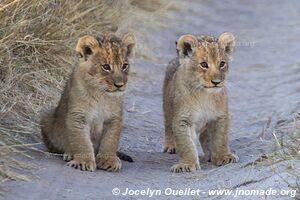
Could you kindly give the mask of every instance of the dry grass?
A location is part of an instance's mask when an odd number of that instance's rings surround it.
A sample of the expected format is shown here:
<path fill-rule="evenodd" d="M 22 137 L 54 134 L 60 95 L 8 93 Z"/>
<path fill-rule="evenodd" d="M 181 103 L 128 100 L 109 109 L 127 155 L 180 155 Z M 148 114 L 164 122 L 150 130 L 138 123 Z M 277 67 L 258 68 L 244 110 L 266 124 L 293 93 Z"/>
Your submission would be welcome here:
<path fill-rule="evenodd" d="M 274 141 L 275 141 L 274 149 L 273 153 L 267 154 L 263 154 L 252 163 L 245 165 L 244 167 L 251 165 L 266 166 L 270 166 L 283 181 L 292 189 L 297 191 L 295 199 L 300 200 L 300 169 L 298 168 L 299 164 L 297 164 L 300 160 L 300 115 L 296 115 L 294 118 L 292 123 L 285 120 L 280 122 L 280 126 L 276 128 L 273 132 Z M 282 172 L 286 172 L 290 174 L 293 179 L 288 178 L 281 175 Z"/>
<path fill-rule="evenodd" d="M 275 144 L 276 148 L 274 153 L 271 156 L 272 163 L 276 163 L 284 161 L 292 161 L 292 162 L 300 160 L 300 115 L 296 115 L 294 119 L 292 126 L 288 126 L 285 130 L 284 132 L 288 131 L 289 132 L 288 136 L 278 138 L 278 136 L 275 132 L 273 133 L 275 140 Z M 297 190 L 297 194 L 296 199 L 300 199 L 300 169 L 295 168 L 293 164 L 289 163 L 287 167 L 287 172 L 294 176 L 296 180 L 296 184 L 292 183 L 290 183 L 290 180 L 286 180 L 286 179 L 282 177 L 283 181 L 284 181 L 292 188 L 296 190 Z"/>
<path fill-rule="evenodd" d="M 39 131 L 39 117 L 41 110 L 48 106 L 55 104 L 58 100 L 65 81 L 69 74 L 76 59 L 73 48 L 78 38 L 85 34 L 97 35 L 104 32 L 121 32 L 133 27 L 139 21 L 148 22 L 152 20 L 153 16 L 158 16 L 167 4 L 159 3 L 158 0 L 147 1 L 148 3 L 132 0 L 94 0 L 90 1 L 76 0 L 28 0 L 24 1 L 16 0 L 2 0 L 0 4 L 0 88 L 1 95 L 0 100 L 1 104 L 0 112 L 0 181 L 11 179 L 27 179 L 22 175 L 13 173 L 13 169 L 25 166 L 9 158 L 10 153 L 15 151 L 16 146 L 9 146 L 17 144 L 23 147 L 28 143 L 40 142 Z M 138 35 L 142 35 L 142 30 L 140 30 Z M 139 49 L 146 50 L 141 45 Z"/>
<path fill-rule="evenodd" d="M 300 115 L 296 115 L 298 116 L 295 116 L 292 124 L 287 124 L 285 128 L 280 128 L 284 130 L 280 132 L 287 133 L 289 133 L 286 135 L 282 134 L 281 135 L 280 139 L 274 130 L 273 135 L 275 139 L 275 151 L 272 157 L 278 161 L 278 162 L 286 160 L 299 160 L 300 158 Z"/>

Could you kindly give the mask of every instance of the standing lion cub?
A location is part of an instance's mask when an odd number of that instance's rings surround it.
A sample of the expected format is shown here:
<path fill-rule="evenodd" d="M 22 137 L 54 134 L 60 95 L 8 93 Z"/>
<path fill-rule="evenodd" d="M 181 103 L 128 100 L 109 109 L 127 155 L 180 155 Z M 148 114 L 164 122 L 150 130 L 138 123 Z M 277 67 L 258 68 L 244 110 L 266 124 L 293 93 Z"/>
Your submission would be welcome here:
<path fill-rule="evenodd" d="M 189 172 L 200 168 L 199 160 L 195 140 L 198 137 L 199 139 L 207 161 L 212 161 L 216 166 L 238 161 L 238 157 L 231 153 L 228 142 L 229 117 L 227 101 L 227 95 L 224 86 L 224 82 L 226 78 L 229 66 L 229 61 L 235 45 L 235 40 L 232 33 L 226 32 L 217 38 L 206 36 L 196 37 L 192 35 L 184 35 L 180 37 L 176 43 L 177 47 L 178 58 L 171 61 L 166 71 L 163 92 L 163 105 L 165 121 L 165 131 L 164 152 L 173 153 L 177 153 L 181 160 L 171 168 L 171 172 Z"/>
<path fill-rule="evenodd" d="M 130 33 L 125 35 L 121 39 L 112 34 L 97 38 L 90 36 L 85 36 L 79 39 L 76 50 L 80 56 L 79 62 L 79 66 L 76 66 L 64 90 L 57 108 L 44 116 L 41 122 L 42 134 L 45 144 L 51 152 L 64 153 L 64 160 L 68 161 L 67 165 L 83 170 L 94 171 L 96 167 L 109 171 L 119 171 L 121 168 L 121 162 L 119 158 L 131 161 L 130 157 L 122 153 L 117 152 L 120 136 L 122 124 L 122 96 L 126 86 L 129 69 L 129 63 L 136 41 L 134 35 Z"/>

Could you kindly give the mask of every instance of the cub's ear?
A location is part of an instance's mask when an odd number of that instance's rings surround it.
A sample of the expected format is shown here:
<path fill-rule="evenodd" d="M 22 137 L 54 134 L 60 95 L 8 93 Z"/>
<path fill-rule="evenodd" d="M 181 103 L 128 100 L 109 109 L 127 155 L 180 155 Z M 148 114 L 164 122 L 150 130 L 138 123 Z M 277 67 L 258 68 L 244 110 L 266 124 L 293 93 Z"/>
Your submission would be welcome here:
<path fill-rule="evenodd" d="M 85 61 L 92 55 L 97 47 L 99 47 L 99 43 L 96 38 L 92 36 L 87 35 L 82 37 L 78 40 L 78 42 L 76 48 L 76 49 L 77 52 L 82 59 L 83 57 Z"/>
<path fill-rule="evenodd" d="M 198 46 L 198 41 L 196 37 L 192 35 L 182 35 L 176 42 L 176 46 L 177 52 L 180 58 L 190 57 L 195 51 Z"/>
<path fill-rule="evenodd" d="M 232 55 L 234 50 L 235 44 L 235 39 L 233 34 L 229 32 L 225 32 L 223 33 L 219 36 L 219 40 L 218 38 L 220 44 L 225 48 L 225 52 L 230 56 Z"/>
<path fill-rule="evenodd" d="M 133 56 L 134 52 L 134 48 L 136 44 L 136 39 L 133 33 L 129 33 L 125 34 L 122 38 L 122 42 L 125 46 L 126 47 L 126 51 L 127 57 L 131 58 Z"/>

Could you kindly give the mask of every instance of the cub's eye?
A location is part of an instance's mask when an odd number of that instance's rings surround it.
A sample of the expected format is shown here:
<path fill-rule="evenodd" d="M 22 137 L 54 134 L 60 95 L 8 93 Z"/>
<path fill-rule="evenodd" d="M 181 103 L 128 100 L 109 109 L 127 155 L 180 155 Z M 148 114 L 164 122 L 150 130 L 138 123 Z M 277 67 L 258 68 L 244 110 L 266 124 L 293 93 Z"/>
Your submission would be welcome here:
<path fill-rule="evenodd" d="M 222 69 L 224 68 L 226 63 L 223 61 L 221 61 L 219 66 L 221 70 Z"/>
<path fill-rule="evenodd" d="M 103 70 L 107 72 L 108 72 L 112 69 L 111 68 L 109 64 L 103 64 L 102 67 Z"/>
<path fill-rule="evenodd" d="M 208 65 L 207 62 L 204 62 L 200 63 L 201 68 L 206 69 L 204 70 L 208 69 Z"/>
<path fill-rule="evenodd" d="M 123 70 L 121 71 L 125 71 L 129 68 L 129 64 L 128 63 L 124 63 L 121 68 Z"/>

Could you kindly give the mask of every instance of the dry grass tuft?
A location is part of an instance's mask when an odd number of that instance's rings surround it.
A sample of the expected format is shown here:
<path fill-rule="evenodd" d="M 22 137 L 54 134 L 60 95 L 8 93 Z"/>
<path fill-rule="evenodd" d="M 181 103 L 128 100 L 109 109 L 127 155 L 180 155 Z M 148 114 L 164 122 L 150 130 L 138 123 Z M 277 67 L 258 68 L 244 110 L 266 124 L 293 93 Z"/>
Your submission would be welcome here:
<path fill-rule="evenodd" d="M 293 122 L 292 128 L 288 128 L 289 132 L 288 136 L 284 137 L 278 138 L 277 134 L 273 133 L 275 140 L 275 151 L 271 156 L 272 163 L 277 163 L 283 161 L 299 161 L 300 159 L 300 123 L 299 125 L 300 119 L 300 115 L 296 115 Z M 297 184 L 293 184 L 289 182 L 291 181 L 286 179 L 282 178 L 290 187 L 296 190 L 297 190 L 297 194 L 296 199 L 300 199 L 300 170 L 296 168 L 295 168 L 293 164 L 289 164 L 287 167 L 287 172 L 294 176 Z"/>
<path fill-rule="evenodd" d="M 97 35 L 104 32 L 121 32 L 134 24 L 138 24 L 138 21 L 146 22 L 153 20 L 153 16 L 158 16 L 167 4 L 162 1 L 154 0 L 145 4 L 139 1 L 131 0 L 94 0 L 90 1 L 76 0 L 29 0 L 25 1 L 15 0 L 2 0 L 0 4 L 0 88 L 1 95 L 0 100 L 1 104 L 0 111 L 0 180 L 13 179 L 28 179 L 24 176 L 13 172 L 12 169 L 21 167 L 16 160 L 9 159 L 9 153 L 16 150 L 10 146 L 17 144 L 23 146 L 28 143 L 40 142 L 39 131 L 39 117 L 41 110 L 47 106 L 56 104 L 59 98 L 65 81 L 69 74 L 76 59 L 74 55 L 73 48 L 78 38 L 85 34 Z"/>
<path fill-rule="evenodd" d="M 284 135 L 283 134 L 281 138 L 278 138 L 277 134 L 273 131 L 273 135 L 275 139 L 275 151 L 273 155 L 273 158 L 277 160 L 275 161 L 294 160 L 299 160 L 300 158 L 300 127 L 299 120 L 300 122 L 300 117 L 298 114 L 294 119 L 293 123 L 292 128 L 285 129 L 290 133 L 286 136 Z"/>

